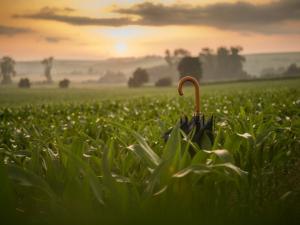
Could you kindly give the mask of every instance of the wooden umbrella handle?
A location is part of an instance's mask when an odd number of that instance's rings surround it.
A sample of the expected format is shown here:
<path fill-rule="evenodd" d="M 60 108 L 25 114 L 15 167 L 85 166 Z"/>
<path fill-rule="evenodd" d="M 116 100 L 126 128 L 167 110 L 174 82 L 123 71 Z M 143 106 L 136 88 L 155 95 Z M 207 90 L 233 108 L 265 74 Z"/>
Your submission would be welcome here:
<path fill-rule="evenodd" d="M 183 96 L 183 90 L 182 92 L 183 85 L 186 81 L 190 81 L 194 86 L 195 90 L 195 114 L 198 115 L 200 114 L 200 86 L 198 81 L 194 78 L 190 76 L 185 76 L 179 80 L 178 87 L 178 91 L 179 95 Z"/>

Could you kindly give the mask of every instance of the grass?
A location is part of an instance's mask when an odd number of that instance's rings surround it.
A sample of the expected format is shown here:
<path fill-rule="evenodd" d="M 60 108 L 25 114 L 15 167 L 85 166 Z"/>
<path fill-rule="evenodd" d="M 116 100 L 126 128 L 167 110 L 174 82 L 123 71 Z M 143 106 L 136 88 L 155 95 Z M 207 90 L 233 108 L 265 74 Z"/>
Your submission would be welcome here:
<path fill-rule="evenodd" d="M 39 224 L 296 224 L 299 220 L 300 184 L 299 179 L 300 93 L 299 88 L 300 80 L 288 80 L 282 81 L 241 83 L 217 85 L 207 85 L 202 88 L 202 111 L 208 116 L 215 115 L 215 143 L 211 149 L 202 149 L 190 142 L 190 137 L 183 138 L 180 130 L 176 124 L 182 113 L 192 114 L 193 106 L 192 89 L 186 87 L 187 97 L 177 97 L 176 88 L 164 88 L 160 89 L 148 88 L 129 90 L 125 88 L 92 88 L 78 87 L 67 90 L 59 90 L 54 88 L 25 90 L 0 88 L 0 178 L 1 182 L 0 197 L 1 218 L 8 223 Z M 173 125 L 174 128 L 168 142 L 164 143 L 161 135 Z M 189 147 L 196 149 L 197 153 L 192 159 L 189 153 Z"/>

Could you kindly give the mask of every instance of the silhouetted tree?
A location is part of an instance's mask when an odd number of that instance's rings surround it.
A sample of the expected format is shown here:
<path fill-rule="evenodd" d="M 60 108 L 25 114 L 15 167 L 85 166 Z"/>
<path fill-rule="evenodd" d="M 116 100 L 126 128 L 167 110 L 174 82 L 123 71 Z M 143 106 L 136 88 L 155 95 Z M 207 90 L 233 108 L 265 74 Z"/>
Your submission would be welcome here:
<path fill-rule="evenodd" d="M 70 83 L 70 80 L 66 79 L 64 79 L 59 82 L 59 87 L 62 88 L 68 88 Z"/>
<path fill-rule="evenodd" d="M 169 50 L 167 49 L 165 52 L 165 59 L 168 65 L 171 67 L 173 66 L 173 62 L 171 54 Z"/>
<path fill-rule="evenodd" d="M 216 72 L 219 76 L 224 77 L 228 77 L 229 67 L 230 69 L 229 62 L 229 50 L 227 48 L 223 47 L 219 47 L 217 50 L 217 68 Z"/>
<path fill-rule="evenodd" d="M 172 79 L 169 77 L 166 77 L 162 78 L 155 82 L 155 86 L 158 87 L 162 87 L 171 86 L 172 84 Z"/>
<path fill-rule="evenodd" d="M 180 60 L 184 57 L 189 56 L 191 55 L 189 51 L 181 48 L 179 48 L 174 50 L 173 55 L 171 54 L 170 50 L 167 49 L 165 52 L 165 59 L 167 63 L 170 67 L 175 66 L 177 66 Z"/>
<path fill-rule="evenodd" d="M 128 80 L 128 86 L 131 87 L 139 87 L 143 85 L 145 83 L 149 81 L 149 77 L 148 73 L 145 69 L 139 68 L 137 68 L 134 72 L 132 77 Z"/>
<path fill-rule="evenodd" d="M 298 66 L 294 63 L 290 65 L 284 73 L 284 75 L 289 76 L 296 76 L 300 75 L 300 67 L 296 67 Z"/>
<path fill-rule="evenodd" d="M 230 57 L 229 71 L 227 72 L 231 73 L 232 76 L 238 76 L 238 77 L 242 75 L 243 73 L 243 64 L 245 61 L 245 57 L 240 55 L 240 52 L 243 50 L 242 47 L 238 46 L 239 47 L 231 47 L 230 52 L 231 52 Z"/>
<path fill-rule="evenodd" d="M 48 57 L 50 58 L 46 58 L 41 62 L 44 66 L 45 67 L 44 74 L 47 80 L 47 83 L 51 83 L 53 82 L 51 74 L 52 66 L 53 68 L 53 62 L 54 58 L 52 57 Z"/>
<path fill-rule="evenodd" d="M 18 84 L 19 87 L 22 88 L 30 88 L 31 84 L 29 79 L 27 78 L 21 78 Z"/>
<path fill-rule="evenodd" d="M 216 73 L 216 57 L 212 49 L 208 48 L 203 48 L 199 55 L 199 58 L 202 63 L 203 71 L 206 76 L 210 78 L 214 78 Z"/>
<path fill-rule="evenodd" d="M 12 83 L 12 81 L 11 77 L 16 75 L 15 68 L 14 69 L 15 63 L 15 61 L 10 57 L 7 56 L 3 57 L 0 63 L 1 65 L 1 71 L 0 75 L 2 76 L 2 80 L 1 83 L 4 84 L 8 84 Z"/>
<path fill-rule="evenodd" d="M 198 57 L 195 57 L 187 56 L 183 58 L 182 58 L 178 65 L 178 69 L 180 76 L 180 78 L 186 76 L 191 76 L 197 79 L 198 80 L 200 80 L 202 76 L 202 65 Z"/>
<path fill-rule="evenodd" d="M 129 78 L 128 82 L 128 86 L 131 87 L 139 87 L 142 85 L 135 80 L 134 79 L 132 76 L 131 78 Z"/>
<path fill-rule="evenodd" d="M 205 48 L 200 52 L 199 57 L 203 65 L 204 74 L 206 78 L 213 79 L 219 79 L 238 78 L 242 78 L 246 76 L 246 72 L 243 69 L 243 64 L 245 61 L 245 57 L 241 56 L 240 53 L 242 51 L 242 47 L 232 47 L 228 49 L 225 47 L 219 47 L 215 55 L 212 50 L 208 48 Z"/>
<path fill-rule="evenodd" d="M 126 78 L 125 74 L 119 71 L 118 72 L 107 70 L 104 75 L 100 78 L 98 82 L 101 83 L 125 83 L 127 82 L 127 78 Z"/>
<path fill-rule="evenodd" d="M 182 57 L 191 56 L 191 55 L 189 51 L 185 49 L 179 48 L 180 49 L 175 49 L 174 52 L 174 56 L 181 56 Z"/>

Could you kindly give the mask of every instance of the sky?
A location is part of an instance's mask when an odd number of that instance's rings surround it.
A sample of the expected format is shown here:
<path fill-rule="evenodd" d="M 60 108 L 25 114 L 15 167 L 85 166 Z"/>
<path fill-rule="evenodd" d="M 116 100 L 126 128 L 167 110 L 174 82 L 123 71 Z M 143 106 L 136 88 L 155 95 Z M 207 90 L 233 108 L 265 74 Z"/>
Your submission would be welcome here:
<path fill-rule="evenodd" d="M 116 0 L 112 1 L 102 0 L 0 0 L 0 56 L 8 55 L 18 60 L 37 60 L 49 56 L 53 56 L 58 59 L 102 59 L 114 57 L 124 57 L 152 55 L 163 55 L 166 49 L 184 48 L 196 55 L 205 47 L 215 49 L 220 46 L 243 46 L 244 53 L 289 52 L 300 51 L 300 0 L 242 0 L 238 1 L 232 0 L 163 0 L 150 1 L 138 0 Z"/>

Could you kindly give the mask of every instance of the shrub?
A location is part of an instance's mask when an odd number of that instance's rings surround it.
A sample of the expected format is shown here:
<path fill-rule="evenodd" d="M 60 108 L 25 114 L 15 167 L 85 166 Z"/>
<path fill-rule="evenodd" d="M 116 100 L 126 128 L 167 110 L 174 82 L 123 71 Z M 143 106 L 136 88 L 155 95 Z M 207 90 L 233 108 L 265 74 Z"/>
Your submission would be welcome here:
<path fill-rule="evenodd" d="M 27 78 L 21 78 L 18 84 L 19 87 L 22 88 L 30 88 L 31 84 L 29 79 Z"/>
<path fill-rule="evenodd" d="M 59 82 L 59 87 L 62 88 L 68 88 L 70 83 L 70 80 L 66 79 L 63 80 Z"/>
<path fill-rule="evenodd" d="M 298 67 L 295 63 L 293 64 L 292 64 L 289 66 L 284 74 L 284 75 L 289 76 L 295 76 L 300 75 L 300 67 Z"/>
<path fill-rule="evenodd" d="M 172 84 L 172 79 L 169 77 L 165 77 L 163 78 L 162 78 L 157 81 L 156 80 L 155 86 L 158 87 L 162 87 L 171 86 Z"/>
<path fill-rule="evenodd" d="M 131 77 L 132 78 L 129 78 L 128 82 L 128 86 L 131 87 L 140 87 L 141 85 L 138 81 Z"/>
<path fill-rule="evenodd" d="M 128 80 L 128 86 L 131 87 L 139 87 L 143 85 L 145 83 L 149 81 L 149 77 L 148 73 L 145 69 L 139 68 L 137 68 L 134 72 L 132 77 Z"/>

